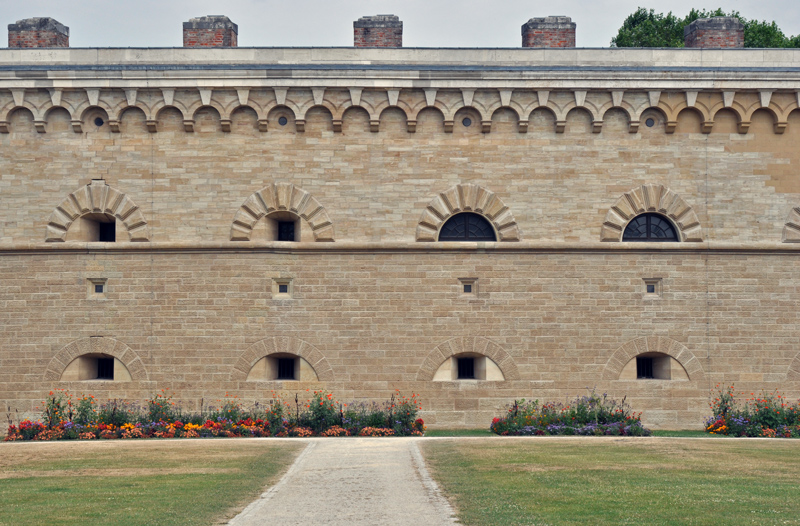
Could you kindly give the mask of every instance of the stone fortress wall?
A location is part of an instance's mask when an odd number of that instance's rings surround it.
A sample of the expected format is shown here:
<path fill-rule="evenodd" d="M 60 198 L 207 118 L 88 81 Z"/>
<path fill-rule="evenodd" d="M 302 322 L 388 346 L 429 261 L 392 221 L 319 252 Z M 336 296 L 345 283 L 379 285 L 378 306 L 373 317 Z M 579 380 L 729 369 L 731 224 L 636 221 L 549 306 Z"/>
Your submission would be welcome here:
<path fill-rule="evenodd" d="M 440 427 L 483 426 L 513 398 L 564 399 L 591 388 L 630 400 L 651 427 L 698 427 L 705 416 L 710 389 L 721 381 L 748 390 L 781 388 L 794 397 L 800 394 L 796 264 L 800 244 L 799 111 L 798 52 L 787 50 L 697 49 L 667 50 L 501 49 L 249 49 L 191 33 L 190 49 L 0 49 L 0 285 L 3 337 L 0 347 L 0 400 L 3 406 L 30 413 L 53 387 L 139 401 L 168 386 L 190 408 L 234 393 L 247 401 L 319 388 L 331 389 L 341 398 L 386 398 L 396 389 L 421 394 L 429 424 Z M 621 243 L 627 221 L 646 211 L 661 214 L 675 224 L 681 243 Z M 440 227 L 465 210 L 488 218 L 499 242 L 436 242 Z M 482 379 L 454 379 L 449 363 L 459 356 L 475 357 Z M 669 371 L 653 379 L 636 379 L 636 356 L 652 356 Z M 188 22 L 191 30 L 238 33 L 231 21 L 205 17 Z M 297 359 L 296 381 L 270 378 L 278 357 Z M 114 381 L 91 379 L 95 358 L 114 358 Z M 275 220 L 297 222 L 298 242 L 275 241 Z M 97 224 L 111 221 L 117 241 L 97 242 Z M 571 27 L 568 20 L 546 18 L 523 25 L 523 34 L 538 23 Z M 375 23 L 397 28 L 398 21 L 381 14 Z"/>

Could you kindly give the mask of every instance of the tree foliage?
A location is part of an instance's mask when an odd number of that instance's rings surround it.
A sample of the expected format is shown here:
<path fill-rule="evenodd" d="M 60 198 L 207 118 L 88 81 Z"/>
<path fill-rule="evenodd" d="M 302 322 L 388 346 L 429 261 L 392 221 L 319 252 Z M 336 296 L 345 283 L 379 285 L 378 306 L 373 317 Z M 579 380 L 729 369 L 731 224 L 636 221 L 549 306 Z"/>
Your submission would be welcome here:
<path fill-rule="evenodd" d="M 671 12 L 664 14 L 640 7 L 625 19 L 616 36 L 611 39 L 611 47 L 684 47 L 684 27 L 697 19 L 722 16 L 737 17 L 744 25 L 744 48 L 793 48 L 800 47 L 800 35 L 787 37 L 773 20 L 772 22 L 745 19 L 736 10 L 726 14 L 722 9 L 710 10 L 699 10 L 693 9 L 683 18 L 677 17 Z"/>

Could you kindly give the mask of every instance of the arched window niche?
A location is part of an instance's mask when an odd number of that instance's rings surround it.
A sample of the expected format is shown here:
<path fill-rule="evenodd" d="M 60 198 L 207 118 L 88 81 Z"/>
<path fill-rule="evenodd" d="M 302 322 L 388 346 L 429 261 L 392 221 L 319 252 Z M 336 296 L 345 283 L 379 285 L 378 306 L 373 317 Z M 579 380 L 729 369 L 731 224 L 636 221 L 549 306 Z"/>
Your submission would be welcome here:
<path fill-rule="evenodd" d="M 468 212 L 464 212 L 452 216 L 443 224 L 439 232 L 438 241 L 443 242 L 481 242 L 486 241 L 493 242 L 497 240 L 497 236 L 490 222 L 480 214 Z"/>
<path fill-rule="evenodd" d="M 131 374 L 123 363 L 118 359 L 112 356 L 100 353 L 90 353 L 78 357 L 68 364 L 61 375 L 60 381 L 103 381 L 128 382 L 132 380 Z"/>
<path fill-rule="evenodd" d="M 309 224 L 297 215 L 288 211 L 279 211 L 266 215 L 253 230 L 251 241 L 276 241 L 299 242 L 311 242 L 315 241 L 314 234 Z"/>
<path fill-rule="evenodd" d="M 497 364 L 491 359 L 483 355 L 474 353 L 462 353 L 451 356 L 442 363 L 434 374 L 433 381 L 466 381 L 473 380 L 496 381 L 504 381 L 505 377 Z"/>
<path fill-rule="evenodd" d="M 636 216 L 627 224 L 623 232 L 622 242 L 678 242 L 679 240 L 677 228 L 667 217 L 657 213 L 645 213 Z"/>
<path fill-rule="evenodd" d="M 313 382 L 318 381 L 318 376 L 312 365 L 302 357 L 293 354 L 285 353 L 276 353 L 264 357 L 259 360 L 253 365 L 248 374 L 246 380 L 249 381 L 290 381 Z"/>
<path fill-rule="evenodd" d="M 619 380 L 667 380 L 688 381 L 689 377 L 683 366 L 674 358 L 666 354 L 654 352 L 646 352 L 638 355 L 631 359 L 623 368 L 619 376 Z"/>

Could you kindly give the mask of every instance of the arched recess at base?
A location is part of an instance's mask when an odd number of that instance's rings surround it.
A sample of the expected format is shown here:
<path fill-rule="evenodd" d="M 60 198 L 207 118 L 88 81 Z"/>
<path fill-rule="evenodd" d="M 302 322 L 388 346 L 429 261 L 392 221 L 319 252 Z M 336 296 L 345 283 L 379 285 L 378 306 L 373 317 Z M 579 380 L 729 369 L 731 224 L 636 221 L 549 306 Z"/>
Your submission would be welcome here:
<path fill-rule="evenodd" d="M 44 379 L 48 381 L 59 381 L 67 367 L 76 359 L 85 355 L 103 355 L 115 358 L 121 362 L 127 370 L 132 381 L 147 381 L 146 369 L 138 355 L 125 344 L 113 338 L 97 336 L 76 340 L 63 347 L 51 360 L 44 374 Z"/>
<path fill-rule="evenodd" d="M 691 351 L 678 341 L 662 336 L 646 336 L 629 341 L 618 348 L 609 359 L 603 372 L 603 380 L 618 380 L 624 368 L 631 360 L 640 355 L 648 353 L 655 353 L 669 356 L 675 359 L 683 368 L 691 381 L 702 380 L 705 375 L 700 362 Z"/>
<path fill-rule="evenodd" d="M 520 376 L 517 366 L 510 354 L 496 343 L 481 337 L 458 337 L 443 342 L 430 352 L 421 365 L 416 378 L 417 381 L 432 381 L 437 371 L 444 361 L 454 356 L 464 354 L 485 356 L 491 359 L 498 367 L 506 380 L 518 380 Z"/>
<path fill-rule="evenodd" d="M 272 355 L 290 355 L 297 356 L 305 360 L 313 369 L 319 381 L 334 381 L 334 376 L 332 368 L 322 353 L 308 342 L 292 337 L 285 337 L 278 336 L 263 339 L 254 343 L 243 352 L 234 365 L 231 375 L 231 381 L 246 381 L 251 369 L 261 360 Z"/>

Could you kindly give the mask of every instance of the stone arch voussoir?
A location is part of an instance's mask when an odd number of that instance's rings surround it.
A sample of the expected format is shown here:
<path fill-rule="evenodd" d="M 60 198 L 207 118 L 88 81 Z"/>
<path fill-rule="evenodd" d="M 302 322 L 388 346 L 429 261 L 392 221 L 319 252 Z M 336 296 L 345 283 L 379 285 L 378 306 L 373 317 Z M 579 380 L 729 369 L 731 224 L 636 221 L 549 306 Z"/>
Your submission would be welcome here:
<path fill-rule="evenodd" d="M 108 185 L 102 180 L 95 180 L 72 193 L 59 204 L 49 217 L 46 233 L 46 242 L 60 242 L 65 241 L 68 229 L 75 220 L 84 215 L 94 213 L 99 213 L 112 215 L 124 223 L 131 242 L 150 241 L 150 234 L 147 222 L 138 206 L 124 193 Z"/>
<path fill-rule="evenodd" d="M 603 374 L 603 380 L 618 380 L 624 366 L 632 359 L 641 354 L 651 352 L 665 354 L 677 360 L 685 370 L 690 380 L 695 381 L 702 380 L 705 376 L 701 363 L 690 350 L 681 343 L 668 337 L 660 336 L 645 336 L 627 342 L 618 348 L 607 361 Z"/>
<path fill-rule="evenodd" d="M 284 353 L 298 356 L 306 360 L 314 370 L 319 380 L 329 382 L 334 381 L 333 370 L 326 358 L 316 347 L 305 341 L 292 337 L 278 336 L 263 339 L 256 342 L 246 349 L 240 356 L 234 365 L 231 375 L 231 381 L 245 381 L 252 367 L 261 359 L 272 354 Z"/>
<path fill-rule="evenodd" d="M 703 242 L 703 236 L 702 229 L 695 211 L 681 197 L 665 186 L 656 184 L 647 184 L 633 189 L 621 196 L 608 212 L 603 223 L 601 231 L 601 241 L 621 241 L 624 230 L 629 221 L 641 214 L 649 212 L 655 212 L 660 213 L 670 218 L 678 228 L 680 241 L 689 242 Z"/>
<path fill-rule="evenodd" d="M 45 381 L 59 381 L 66 367 L 74 360 L 80 356 L 88 354 L 104 354 L 118 359 L 127 369 L 133 381 L 146 381 L 148 377 L 146 370 L 142 361 L 135 351 L 120 341 L 110 337 L 95 336 L 76 340 L 68 344 L 58 351 L 49 363 L 44 375 Z"/>
<path fill-rule="evenodd" d="M 520 380 L 520 375 L 516 363 L 508 352 L 496 343 L 481 337 L 458 337 L 443 342 L 430 352 L 423 362 L 417 374 L 416 381 L 432 381 L 437 370 L 445 360 L 455 355 L 466 353 L 472 353 L 486 356 L 496 363 L 506 380 Z"/>
<path fill-rule="evenodd" d="M 249 241 L 256 223 L 265 216 L 278 211 L 287 211 L 295 214 L 308 222 L 314 236 L 315 241 L 334 241 L 334 228 L 326 210 L 310 193 L 298 187 L 291 183 L 279 182 L 270 185 L 249 196 L 236 213 L 231 228 L 230 241 Z"/>
<path fill-rule="evenodd" d="M 790 365 L 787 371 L 786 380 L 791 381 L 800 382 L 800 353 L 798 353 Z"/>
<path fill-rule="evenodd" d="M 436 241 L 440 227 L 452 216 L 462 212 L 473 212 L 483 215 L 492 223 L 499 236 L 499 241 L 520 241 L 519 229 L 514 217 L 510 210 L 496 194 L 480 186 L 473 184 L 459 184 L 439 194 L 428 204 L 417 226 L 416 241 Z"/>
<path fill-rule="evenodd" d="M 783 229 L 782 238 L 782 242 L 787 243 L 800 243 L 800 207 L 796 207 L 791 210 Z"/>

